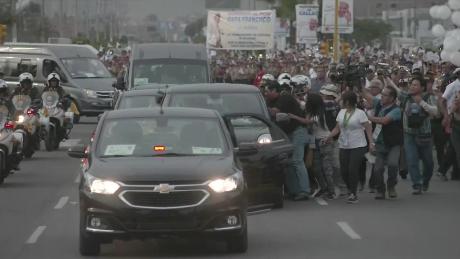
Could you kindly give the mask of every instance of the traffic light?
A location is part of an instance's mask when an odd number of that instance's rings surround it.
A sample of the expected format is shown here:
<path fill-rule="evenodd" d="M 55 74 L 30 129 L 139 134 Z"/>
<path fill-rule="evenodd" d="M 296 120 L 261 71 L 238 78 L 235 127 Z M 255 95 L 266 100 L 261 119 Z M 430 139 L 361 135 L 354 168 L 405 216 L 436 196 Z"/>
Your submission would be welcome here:
<path fill-rule="evenodd" d="M 4 41 L 5 42 L 7 34 L 7 26 L 2 24 L 0 24 L 0 45 L 3 45 Z"/>
<path fill-rule="evenodd" d="M 322 42 L 321 42 L 319 50 L 320 50 L 320 54 L 324 56 L 329 56 L 329 52 L 330 48 L 329 47 L 329 43 L 326 41 Z"/>
<path fill-rule="evenodd" d="M 349 53 L 350 55 L 351 48 L 350 44 L 346 42 L 343 42 L 341 45 L 341 52 L 343 57 L 348 57 Z"/>

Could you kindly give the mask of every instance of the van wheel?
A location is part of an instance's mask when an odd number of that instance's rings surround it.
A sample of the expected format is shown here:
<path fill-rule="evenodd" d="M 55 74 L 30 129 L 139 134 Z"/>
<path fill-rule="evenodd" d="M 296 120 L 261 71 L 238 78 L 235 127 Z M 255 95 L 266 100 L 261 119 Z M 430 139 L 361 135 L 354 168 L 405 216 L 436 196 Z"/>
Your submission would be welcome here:
<path fill-rule="evenodd" d="M 228 252 L 233 253 L 244 253 L 247 251 L 248 247 L 248 240 L 247 225 L 245 222 L 244 227 L 244 228 L 240 234 L 231 236 L 227 238 L 226 243 L 227 241 L 227 246 Z"/>

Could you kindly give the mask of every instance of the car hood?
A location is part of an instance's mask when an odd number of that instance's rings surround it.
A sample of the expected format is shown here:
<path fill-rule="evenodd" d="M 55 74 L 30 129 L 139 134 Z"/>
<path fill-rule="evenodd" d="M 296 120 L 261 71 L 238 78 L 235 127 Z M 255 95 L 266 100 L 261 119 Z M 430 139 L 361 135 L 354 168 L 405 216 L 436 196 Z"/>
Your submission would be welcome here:
<path fill-rule="evenodd" d="M 202 183 L 215 178 L 231 175 L 235 171 L 233 157 L 213 156 L 192 156 L 190 157 L 155 157 L 135 158 L 131 157 L 125 158 L 113 158 L 95 159 L 90 169 L 89 173 L 96 177 L 104 179 L 109 179 L 124 182 L 158 182 L 191 182 Z"/>
<path fill-rule="evenodd" d="M 117 80 L 114 78 L 81 78 L 83 79 L 77 78 L 79 79 L 72 79 L 75 84 L 79 87 L 85 89 L 87 89 L 97 91 L 113 91 L 114 89 L 112 85 Z"/>

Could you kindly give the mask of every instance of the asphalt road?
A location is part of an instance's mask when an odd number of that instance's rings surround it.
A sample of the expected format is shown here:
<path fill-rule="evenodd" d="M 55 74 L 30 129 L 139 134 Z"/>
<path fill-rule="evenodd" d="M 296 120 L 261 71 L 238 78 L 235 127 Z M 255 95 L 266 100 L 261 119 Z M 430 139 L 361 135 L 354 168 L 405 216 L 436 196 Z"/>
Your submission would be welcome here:
<path fill-rule="evenodd" d="M 134 241 L 128 242 L 117 241 L 110 245 L 103 245 L 101 258 L 162 258 L 183 257 L 206 258 L 325 258 L 329 259 L 364 258 L 412 258 L 416 259 L 429 258 L 460 259 L 460 181 L 441 182 L 435 175 L 429 193 L 419 196 L 412 196 L 410 192 L 410 181 L 401 180 L 397 188 L 400 197 L 395 200 L 376 201 L 367 191 L 360 194 L 360 203 L 352 205 L 348 204 L 342 199 L 330 201 L 316 200 L 297 202 L 287 202 L 285 208 L 249 217 L 249 251 L 242 255 L 225 254 L 225 245 L 211 242 L 205 243 L 191 242 L 187 240 Z M 77 178 L 79 171 L 79 160 L 68 158 L 65 152 L 66 147 L 88 139 L 90 133 L 95 127 L 94 119 L 83 118 L 83 123 L 76 126 L 71 139 L 59 151 L 47 153 L 43 151 L 36 153 L 32 159 L 24 161 L 21 165 L 22 170 L 6 179 L 5 185 L 0 186 L 0 259 L 27 258 L 80 258 L 78 250 L 78 211 Z"/>

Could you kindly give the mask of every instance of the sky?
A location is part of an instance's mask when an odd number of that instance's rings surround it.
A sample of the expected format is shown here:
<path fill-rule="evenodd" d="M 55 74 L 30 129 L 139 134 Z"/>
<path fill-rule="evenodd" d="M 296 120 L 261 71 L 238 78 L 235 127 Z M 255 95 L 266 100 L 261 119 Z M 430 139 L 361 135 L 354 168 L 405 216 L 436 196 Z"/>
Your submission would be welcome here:
<path fill-rule="evenodd" d="M 193 14 L 198 14 L 202 15 L 206 13 L 205 10 L 205 0 L 129 0 L 128 11 L 131 17 L 136 16 L 143 17 L 151 13 L 157 14 L 158 18 L 162 20 L 171 19 L 178 16 L 183 16 Z M 160 9 L 162 11 L 157 11 Z"/>

